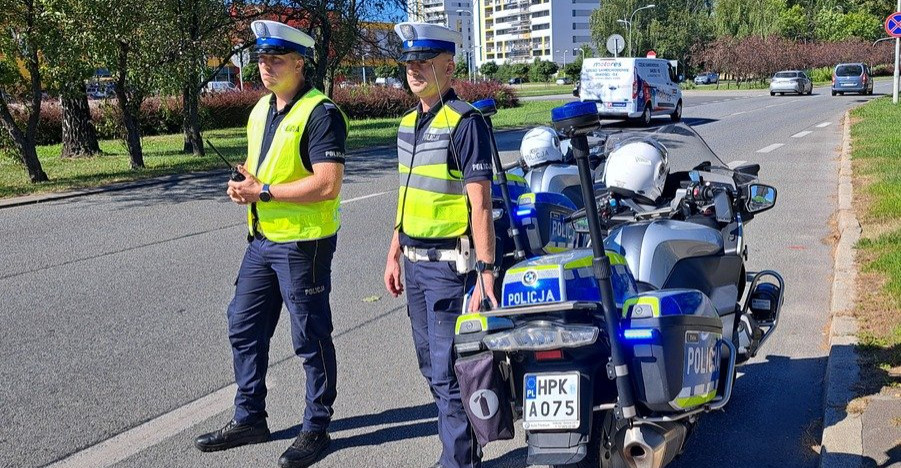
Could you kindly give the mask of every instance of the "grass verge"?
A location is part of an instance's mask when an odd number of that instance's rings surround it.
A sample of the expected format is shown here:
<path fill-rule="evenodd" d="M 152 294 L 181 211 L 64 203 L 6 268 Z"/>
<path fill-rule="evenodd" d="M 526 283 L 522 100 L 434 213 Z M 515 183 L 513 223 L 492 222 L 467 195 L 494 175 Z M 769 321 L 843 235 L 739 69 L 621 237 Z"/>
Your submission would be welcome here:
<path fill-rule="evenodd" d="M 901 368 L 901 134 L 898 130 L 898 122 L 901 117 L 901 108 L 892 104 L 890 98 L 884 97 L 872 101 L 852 111 L 852 158 L 854 178 L 855 208 L 862 230 L 857 261 L 859 265 L 857 316 L 859 320 L 861 349 L 871 384 L 877 387 L 888 385 L 901 386 L 897 377 Z"/>
<path fill-rule="evenodd" d="M 183 138 L 181 134 L 144 137 L 142 143 L 146 169 L 131 170 L 125 144 L 120 140 L 104 140 L 99 143 L 104 155 L 88 158 L 60 159 L 61 145 L 40 146 L 37 150 L 42 166 L 51 181 L 34 185 L 28 181 L 24 167 L 15 159 L 8 155 L 0 156 L 0 198 L 101 186 L 113 183 L 146 179 L 165 175 L 185 173 L 223 168 L 224 164 L 209 150 L 206 157 L 197 157 L 181 153 Z M 347 142 L 349 151 L 365 148 L 394 145 L 399 119 L 395 118 L 352 120 Z M 534 125 L 549 122 L 550 109 L 562 105 L 565 101 L 538 101 L 523 103 L 520 107 L 500 110 L 493 120 L 496 129 Z M 236 163 L 244 160 L 246 153 L 245 128 L 232 128 L 205 132 L 204 137 L 210 140 L 230 160 Z"/>
<path fill-rule="evenodd" d="M 516 85 L 511 85 L 515 88 L 517 96 L 521 98 L 524 97 L 549 96 L 567 94 L 571 95 L 573 88 L 572 84 L 563 85 L 539 83 L 528 83 L 530 84 Z"/>

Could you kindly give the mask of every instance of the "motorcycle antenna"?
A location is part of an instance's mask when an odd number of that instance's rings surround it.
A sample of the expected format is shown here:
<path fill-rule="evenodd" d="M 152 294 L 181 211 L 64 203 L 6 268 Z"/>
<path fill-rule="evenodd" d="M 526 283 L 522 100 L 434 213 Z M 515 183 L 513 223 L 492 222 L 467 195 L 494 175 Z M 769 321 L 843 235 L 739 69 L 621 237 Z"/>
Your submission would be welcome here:
<path fill-rule="evenodd" d="M 572 102 L 566 105 L 552 109 L 551 113 L 554 127 L 561 134 L 570 138 L 579 173 L 583 199 L 585 203 L 593 256 L 592 262 L 593 274 L 599 290 L 611 351 L 611 364 L 617 388 L 618 398 L 617 417 L 629 422 L 637 415 L 634 396 L 623 345 L 619 337 L 619 315 L 615 304 L 611 280 L 611 265 L 604 248 L 603 237 L 597 214 L 598 210 L 589 162 L 589 149 L 587 134 L 600 126 L 596 102 Z"/>
<path fill-rule="evenodd" d="M 496 141 L 491 117 L 497 113 L 496 103 L 494 99 L 483 99 L 472 104 L 476 109 L 480 111 L 481 115 L 488 126 L 492 147 L 492 156 L 493 160 L 494 176 L 500 188 L 505 210 L 507 214 L 510 226 L 509 231 L 514 243 L 514 260 L 519 261 L 525 259 L 525 243 L 522 237 L 522 233 L 515 218 L 512 205 L 512 201 L 509 189 L 507 176 L 505 172 L 500 158 Z"/>
<path fill-rule="evenodd" d="M 239 172 L 237 168 L 232 165 L 212 143 L 207 138 L 206 142 L 209 147 L 217 154 L 220 159 L 224 161 L 227 166 L 231 169 L 231 173 L 230 180 L 238 182 L 245 180 L 245 176 Z"/>

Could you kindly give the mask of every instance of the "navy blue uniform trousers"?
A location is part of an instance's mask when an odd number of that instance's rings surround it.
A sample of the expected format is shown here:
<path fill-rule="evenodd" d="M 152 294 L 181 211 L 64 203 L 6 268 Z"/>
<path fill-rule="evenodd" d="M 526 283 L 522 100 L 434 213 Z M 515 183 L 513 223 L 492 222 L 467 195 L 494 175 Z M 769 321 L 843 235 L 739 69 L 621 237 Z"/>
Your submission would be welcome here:
<path fill-rule="evenodd" d="M 481 451 L 475 439 L 462 404 L 460 390 L 453 367 L 454 361 L 453 343 L 456 319 L 461 313 L 464 293 L 467 282 L 467 275 L 458 275 L 452 262 L 412 262 L 405 258 L 404 266 L 409 315 L 412 327 L 412 333 L 420 370 L 428 383 L 438 409 L 438 431 L 442 446 L 442 453 L 439 461 L 444 468 L 463 468 L 480 467 Z"/>
<path fill-rule="evenodd" d="M 336 397 L 336 356 L 331 334 L 333 329 L 329 297 L 331 286 L 331 264 L 336 245 L 336 235 L 324 239 L 300 242 L 276 243 L 259 236 L 251 240 L 246 250 L 237 278 L 235 295 L 227 310 L 229 336 L 233 352 L 235 376 L 238 388 L 235 400 L 235 420 L 242 423 L 251 423 L 266 418 L 265 399 L 267 392 L 265 381 L 268 365 L 270 341 L 278 322 L 283 303 L 289 312 L 294 353 L 302 359 L 306 377 L 306 406 L 303 419 L 303 431 L 326 431 L 333 412 L 332 407 Z"/>

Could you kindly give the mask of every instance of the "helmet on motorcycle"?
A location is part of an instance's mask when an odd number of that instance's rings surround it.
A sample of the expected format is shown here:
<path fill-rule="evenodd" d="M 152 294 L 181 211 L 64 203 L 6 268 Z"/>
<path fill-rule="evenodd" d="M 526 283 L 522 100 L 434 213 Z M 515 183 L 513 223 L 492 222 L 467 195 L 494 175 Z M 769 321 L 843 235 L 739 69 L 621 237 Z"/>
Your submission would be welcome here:
<path fill-rule="evenodd" d="M 610 151 L 607 157 L 604 173 L 604 183 L 611 192 L 646 203 L 655 204 L 657 199 L 662 195 L 668 173 L 667 153 L 665 147 L 655 140 L 646 138 L 642 139 L 630 139 L 622 141 Z"/>
<path fill-rule="evenodd" d="M 563 156 L 560 139 L 554 130 L 548 127 L 541 126 L 531 129 L 524 136 L 520 148 L 520 154 L 523 160 L 528 167 L 535 167 L 552 162 L 559 162 L 563 161 Z"/>

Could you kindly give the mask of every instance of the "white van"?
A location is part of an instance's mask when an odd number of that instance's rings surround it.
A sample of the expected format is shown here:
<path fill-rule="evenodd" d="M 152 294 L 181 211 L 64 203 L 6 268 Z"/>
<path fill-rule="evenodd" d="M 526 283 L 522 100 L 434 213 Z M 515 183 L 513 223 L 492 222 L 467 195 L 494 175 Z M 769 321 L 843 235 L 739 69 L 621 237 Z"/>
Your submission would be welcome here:
<path fill-rule="evenodd" d="M 682 109 L 682 93 L 678 83 L 682 78 L 675 75 L 675 63 L 662 59 L 640 58 L 585 58 L 582 67 L 579 97 L 581 101 L 596 101 L 601 118 L 626 119 L 638 119 L 645 125 L 649 124 L 652 116 L 669 116 L 675 123 L 681 119 Z"/>

